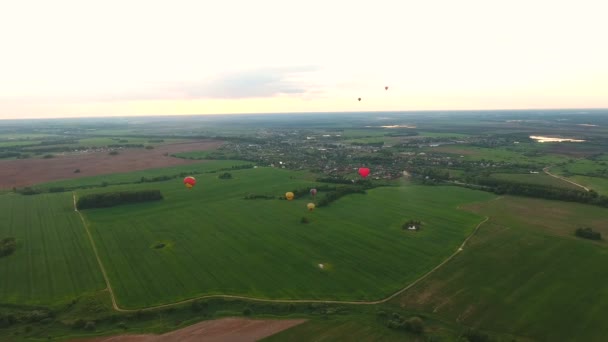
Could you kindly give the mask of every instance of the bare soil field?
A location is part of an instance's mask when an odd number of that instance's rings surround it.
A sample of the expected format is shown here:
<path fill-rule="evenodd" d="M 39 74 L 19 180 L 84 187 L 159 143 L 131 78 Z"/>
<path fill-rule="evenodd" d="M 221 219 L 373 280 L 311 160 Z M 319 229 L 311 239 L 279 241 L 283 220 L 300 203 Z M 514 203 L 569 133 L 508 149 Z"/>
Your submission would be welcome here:
<path fill-rule="evenodd" d="M 303 323 L 307 320 L 303 319 L 279 320 L 257 320 L 237 318 L 224 318 L 219 320 L 204 321 L 182 329 L 160 335 L 123 335 L 74 340 L 71 342 L 179 342 L 192 342 L 197 341 L 216 342 L 241 342 L 256 341 Z"/>
<path fill-rule="evenodd" d="M 168 156 L 173 153 L 208 150 L 214 149 L 222 145 L 222 141 L 206 140 L 196 142 L 178 143 L 159 146 L 151 150 L 143 149 L 128 149 L 120 150 L 118 155 L 111 155 L 107 152 L 97 152 L 84 154 L 59 156 L 49 159 L 28 159 L 0 161 L 0 189 L 9 189 L 13 187 L 23 187 L 46 182 L 65 179 L 133 171 L 196 163 L 200 163 L 202 161 L 180 159 Z M 74 173 L 75 169 L 80 169 L 81 173 Z"/>

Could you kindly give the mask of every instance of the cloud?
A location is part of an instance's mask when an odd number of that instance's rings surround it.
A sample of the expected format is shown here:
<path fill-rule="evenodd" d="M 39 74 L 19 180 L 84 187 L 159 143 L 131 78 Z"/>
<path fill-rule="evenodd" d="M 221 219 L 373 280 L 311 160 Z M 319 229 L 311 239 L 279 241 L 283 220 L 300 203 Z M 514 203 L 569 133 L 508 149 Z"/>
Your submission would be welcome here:
<path fill-rule="evenodd" d="M 42 103 L 95 102 L 111 102 L 157 100 L 231 99 L 266 98 L 284 95 L 299 96 L 317 96 L 320 91 L 320 87 L 314 79 L 314 73 L 321 69 L 316 66 L 294 66 L 290 67 L 261 68 L 234 72 L 220 73 L 214 76 L 193 81 L 166 81 L 136 82 L 106 85 L 105 87 L 75 89 L 55 90 L 41 94 L 23 94 L 16 96 L 0 96 L 4 100 L 20 104 L 37 102 Z"/>
<path fill-rule="evenodd" d="M 307 74 L 318 71 L 319 67 L 309 66 L 301 67 L 271 68 L 252 70 L 242 72 L 222 74 L 208 82 L 197 85 L 184 85 L 181 89 L 186 94 L 191 97 L 198 98 L 211 98 L 234 99 L 260 97 L 271 97 L 283 94 L 306 94 L 314 90 L 312 85 L 305 80 Z"/>

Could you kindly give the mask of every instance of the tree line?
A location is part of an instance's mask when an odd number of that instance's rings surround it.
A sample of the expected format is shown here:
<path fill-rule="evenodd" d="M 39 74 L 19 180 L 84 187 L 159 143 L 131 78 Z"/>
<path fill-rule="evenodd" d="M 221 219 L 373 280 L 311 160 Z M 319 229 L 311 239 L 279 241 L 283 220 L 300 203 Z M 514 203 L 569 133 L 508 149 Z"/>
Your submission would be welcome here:
<path fill-rule="evenodd" d="M 577 228 L 575 232 L 576 236 L 588 239 L 595 240 L 601 240 L 601 233 L 599 232 L 594 232 L 591 228 L 587 227 L 583 228 Z"/>
<path fill-rule="evenodd" d="M 161 200 L 164 198 L 159 190 L 142 190 L 138 191 L 132 191 L 112 192 L 86 195 L 78 199 L 77 204 L 78 209 L 104 208 L 125 204 Z"/>
<path fill-rule="evenodd" d="M 596 192 L 592 190 L 587 192 L 573 189 L 560 188 L 551 186 L 536 184 L 524 183 L 520 183 L 492 178 L 481 177 L 475 179 L 474 183 L 487 187 L 496 194 L 502 194 L 519 195 L 523 196 L 582 203 L 596 205 L 604 207 L 608 207 L 608 196 L 600 195 Z"/>

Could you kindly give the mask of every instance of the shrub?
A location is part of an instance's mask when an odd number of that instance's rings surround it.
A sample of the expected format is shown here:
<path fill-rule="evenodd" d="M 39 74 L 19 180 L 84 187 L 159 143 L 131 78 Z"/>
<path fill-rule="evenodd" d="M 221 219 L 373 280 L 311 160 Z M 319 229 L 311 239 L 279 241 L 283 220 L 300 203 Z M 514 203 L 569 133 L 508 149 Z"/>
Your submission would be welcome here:
<path fill-rule="evenodd" d="M 94 321 L 87 321 L 84 327 L 85 330 L 90 331 L 94 331 L 96 329 L 96 325 Z"/>
<path fill-rule="evenodd" d="M 76 173 L 80 173 L 82 171 L 79 169 L 77 169 L 72 172 Z"/>
<path fill-rule="evenodd" d="M 8 256 L 9 255 L 13 253 L 16 249 L 16 239 L 13 237 L 9 237 L 1 240 L 0 241 L 0 257 Z"/>
<path fill-rule="evenodd" d="M 306 224 L 308 224 L 310 222 L 308 218 L 306 217 L 302 217 L 301 219 L 301 223 Z"/>
<path fill-rule="evenodd" d="M 411 332 L 417 334 L 421 334 L 424 330 L 423 320 L 418 317 L 412 317 L 405 322 L 405 329 Z"/>
<path fill-rule="evenodd" d="M 249 316 L 253 314 L 251 313 L 253 313 L 251 308 L 245 308 L 243 311 L 243 315 L 245 316 Z"/>
<path fill-rule="evenodd" d="M 576 229 L 575 234 L 576 236 L 588 239 L 595 240 L 601 240 L 601 233 L 599 232 L 594 232 L 591 228 L 587 227 L 583 228 L 580 228 Z"/>
<path fill-rule="evenodd" d="M 110 152 L 109 151 L 109 155 L 117 155 L 120 153 L 118 151 L 114 150 Z"/>
<path fill-rule="evenodd" d="M 72 328 L 76 329 L 80 329 L 84 328 L 84 327 L 86 323 L 83 319 L 78 319 L 72 323 Z"/>

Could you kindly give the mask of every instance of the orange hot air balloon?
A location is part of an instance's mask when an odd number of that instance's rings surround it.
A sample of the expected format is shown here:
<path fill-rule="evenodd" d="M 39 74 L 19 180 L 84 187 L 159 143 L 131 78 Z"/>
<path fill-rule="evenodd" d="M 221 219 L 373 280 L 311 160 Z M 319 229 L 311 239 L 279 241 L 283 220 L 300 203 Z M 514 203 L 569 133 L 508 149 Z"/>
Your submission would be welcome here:
<path fill-rule="evenodd" d="M 193 177 L 191 176 L 187 176 L 189 177 L 185 177 L 183 181 L 185 186 L 189 189 L 193 188 L 194 187 L 196 183 L 196 179 Z"/>
<path fill-rule="evenodd" d="M 313 203 L 309 203 L 307 204 L 307 208 L 309 211 L 313 211 L 315 207 L 315 204 Z"/>
<path fill-rule="evenodd" d="M 285 194 L 285 198 L 290 201 L 293 200 L 294 196 L 294 193 L 292 192 L 288 192 Z"/>
<path fill-rule="evenodd" d="M 370 173 L 370 169 L 368 168 L 359 168 L 358 172 L 361 177 L 366 178 Z"/>

